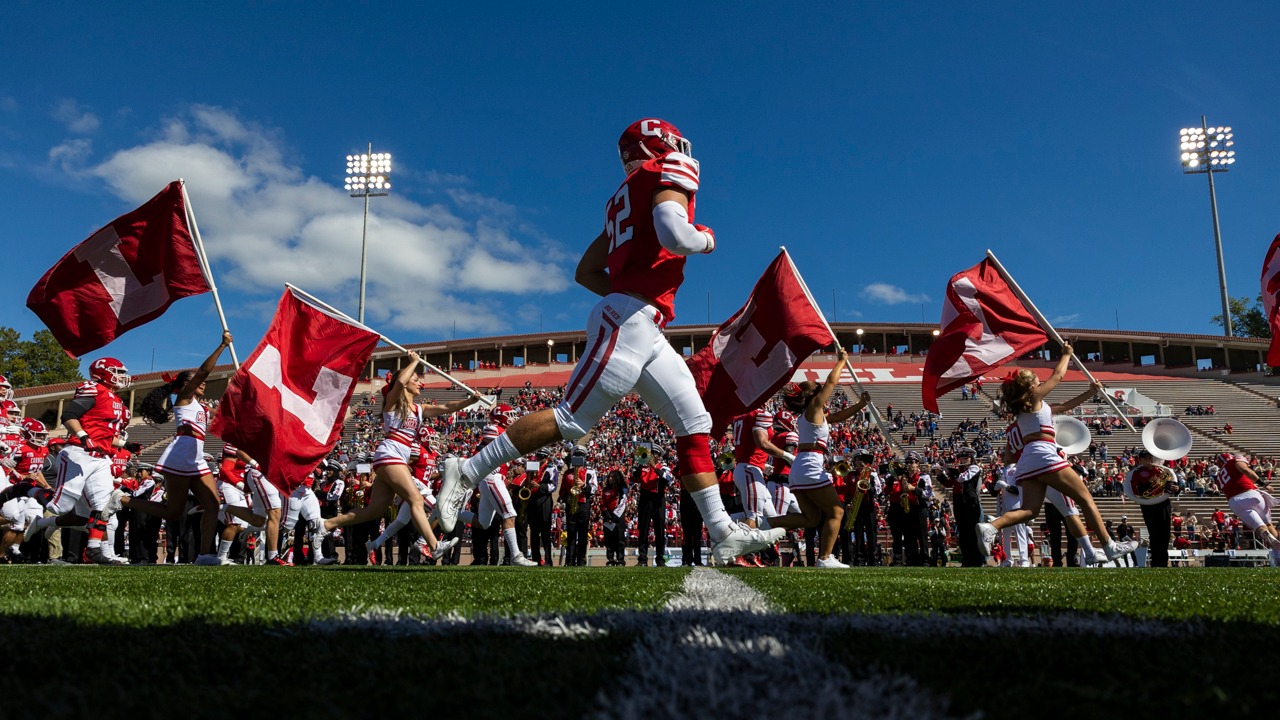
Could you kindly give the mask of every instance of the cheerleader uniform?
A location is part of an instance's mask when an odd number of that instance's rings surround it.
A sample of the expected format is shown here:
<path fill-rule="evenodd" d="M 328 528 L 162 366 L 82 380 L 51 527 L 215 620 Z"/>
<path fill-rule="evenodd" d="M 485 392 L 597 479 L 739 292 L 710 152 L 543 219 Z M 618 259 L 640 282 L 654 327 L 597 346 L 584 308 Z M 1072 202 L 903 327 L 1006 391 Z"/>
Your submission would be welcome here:
<path fill-rule="evenodd" d="M 802 413 L 796 419 L 799 446 L 816 445 L 816 449 L 804 450 L 798 453 L 791 469 L 789 484 L 792 491 L 813 490 L 832 485 L 831 476 L 824 469 L 825 456 L 830 432 L 830 424 L 813 425 Z"/>
<path fill-rule="evenodd" d="M 208 409 L 197 400 L 185 405 L 177 405 L 173 407 L 177 435 L 174 440 L 163 452 L 156 465 L 156 471 L 164 475 L 173 474 L 185 476 L 201 476 L 210 474 L 210 469 L 204 457 L 204 443 L 208 419 Z"/>
<path fill-rule="evenodd" d="M 422 422 L 420 405 L 413 404 L 407 417 L 401 418 L 397 413 L 389 411 L 384 412 L 382 417 L 384 438 L 376 448 L 372 464 L 374 470 L 391 465 L 410 466 L 411 456 L 417 454 L 418 446 L 417 439 L 418 429 Z"/>
<path fill-rule="evenodd" d="M 1013 452 L 1017 470 L 1015 483 L 1018 483 L 1071 467 L 1054 440 L 1055 435 L 1051 406 L 1046 402 L 1042 402 L 1039 411 L 1019 413 L 1016 420 L 1006 431 L 1009 445 Z M 1023 439 L 1034 434 L 1046 434 L 1048 439 L 1038 439 L 1028 442 Z"/>

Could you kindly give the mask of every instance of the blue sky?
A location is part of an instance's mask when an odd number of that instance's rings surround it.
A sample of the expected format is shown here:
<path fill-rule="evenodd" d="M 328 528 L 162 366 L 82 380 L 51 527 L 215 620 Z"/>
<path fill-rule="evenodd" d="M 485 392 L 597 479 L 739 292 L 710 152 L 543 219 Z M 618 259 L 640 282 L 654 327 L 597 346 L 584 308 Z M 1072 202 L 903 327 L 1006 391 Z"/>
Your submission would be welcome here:
<path fill-rule="evenodd" d="M 457 337 L 580 327 L 594 297 L 571 282 L 576 258 L 601 229 L 603 204 L 622 179 L 615 141 L 625 125 L 644 116 L 664 117 L 686 133 L 703 168 L 697 218 L 717 232 L 717 253 L 692 259 L 677 304 L 677 323 L 706 322 L 720 322 L 739 306 L 779 245 L 786 244 L 830 320 L 938 321 L 946 279 L 994 249 L 1046 315 L 1064 327 L 1115 328 L 1162 331 L 1211 333 L 1219 302 L 1206 180 L 1180 173 L 1176 133 L 1202 116 L 1235 130 L 1239 162 L 1217 181 L 1230 294 L 1256 296 L 1263 252 L 1280 227 L 1280 100 L 1275 85 L 1280 6 L 1266 2 L 1213 6 L 1202 3 L 943 4 L 943 3 L 692 3 L 647 11 L 635 3 L 437 6 L 399 3 L 21 4 L 8 8 L 0 51 L 0 195 L 7 199 L 0 323 L 30 333 L 41 326 L 23 302 L 38 277 L 70 247 L 180 176 L 186 178 L 242 358 L 260 338 L 287 279 L 355 314 L 362 204 L 341 191 L 346 156 L 369 143 L 394 155 L 393 196 L 372 201 L 368 322 L 403 343 Z M 167 315 L 104 349 L 140 371 L 195 364 L 218 340 L 213 304 L 207 296 L 180 301 Z"/>

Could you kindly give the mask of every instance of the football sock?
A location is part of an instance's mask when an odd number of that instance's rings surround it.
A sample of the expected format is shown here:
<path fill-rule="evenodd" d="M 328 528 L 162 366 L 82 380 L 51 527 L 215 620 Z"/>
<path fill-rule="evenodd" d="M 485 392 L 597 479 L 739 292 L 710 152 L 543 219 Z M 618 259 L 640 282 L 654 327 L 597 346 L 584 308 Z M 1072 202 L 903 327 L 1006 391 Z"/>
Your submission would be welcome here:
<path fill-rule="evenodd" d="M 233 540 L 220 539 L 218 543 L 218 550 L 217 554 L 219 558 L 227 558 L 233 543 Z"/>
<path fill-rule="evenodd" d="M 268 550 L 267 553 L 267 560 L 270 561 L 275 559 L 278 555 L 278 551 Z"/>
<path fill-rule="evenodd" d="M 462 473 L 473 481 L 477 481 L 490 475 L 500 466 L 517 458 L 521 455 L 504 432 L 498 438 L 487 445 L 474 456 L 464 462 L 462 466 Z"/>
<path fill-rule="evenodd" d="M 691 492 L 690 494 L 701 513 L 710 538 L 714 542 L 720 542 L 733 531 L 733 523 L 725 509 L 720 495 L 718 486 L 714 486 Z"/>
<path fill-rule="evenodd" d="M 521 554 L 518 545 L 516 532 L 514 528 L 507 528 L 503 530 L 503 536 L 507 547 L 508 555 L 511 557 Z"/>

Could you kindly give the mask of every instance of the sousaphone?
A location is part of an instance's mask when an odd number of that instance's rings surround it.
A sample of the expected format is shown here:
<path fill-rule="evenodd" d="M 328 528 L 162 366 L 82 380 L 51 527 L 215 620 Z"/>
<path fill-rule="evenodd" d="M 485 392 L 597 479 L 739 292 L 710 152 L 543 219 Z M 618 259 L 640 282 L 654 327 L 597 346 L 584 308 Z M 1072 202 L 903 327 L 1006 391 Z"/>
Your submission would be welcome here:
<path fill-rule="evenodd" d="M 1052 418 L 1055 430 L 1055 442 L 1062 450 L 1065 455 L 1079 454 L 1087 449 L 1091 441 L 1091 434 L 1086 424 L 1078 419 L 1068 415 L 1057 415 Z"/>
<path fill-rule="evenodd" d="M 1181 422 L 1173 418 L 1164 417 L 1156 419 L 1147 424 L 1142 433 L 1142 442 L 1144 446 L 1154 457 L 1167 461 L 1180 459 L 1186 456 L 1192 448 L 1193 438 L 1188 428 Z"/>

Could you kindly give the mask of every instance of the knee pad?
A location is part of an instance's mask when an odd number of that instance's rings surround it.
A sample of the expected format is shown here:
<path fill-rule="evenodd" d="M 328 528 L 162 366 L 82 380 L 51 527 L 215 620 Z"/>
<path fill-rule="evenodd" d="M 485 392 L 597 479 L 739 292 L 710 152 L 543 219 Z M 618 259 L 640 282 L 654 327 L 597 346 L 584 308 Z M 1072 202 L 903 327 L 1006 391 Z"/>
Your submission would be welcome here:
<path fill-rule="evenodd" d="M 104 538 L 106 533 L 108 522 L 106 515 L 100 511 L 91 511 L 86 528 L 91 539 L 100 539 Z"/>
<path fill-rule="evenodd" d="M 693 474 L 714 473 L 715 467 L 711 454 L 709 431 L 677 437 L 676 441 L 678 474 L 682 477 Z"/>

